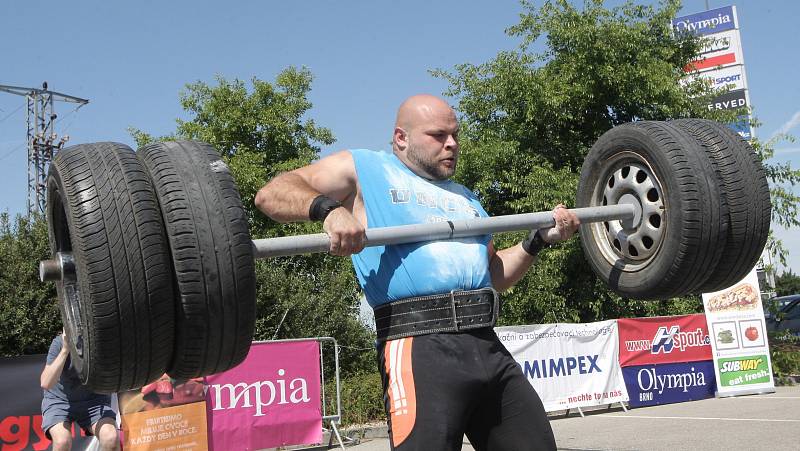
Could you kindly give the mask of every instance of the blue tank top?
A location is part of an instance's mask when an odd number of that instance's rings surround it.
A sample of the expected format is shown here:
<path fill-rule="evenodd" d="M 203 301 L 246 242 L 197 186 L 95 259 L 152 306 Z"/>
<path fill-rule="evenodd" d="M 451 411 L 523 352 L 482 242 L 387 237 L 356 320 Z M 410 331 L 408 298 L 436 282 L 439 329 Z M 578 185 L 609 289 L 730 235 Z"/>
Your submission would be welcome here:
<path fill-rule="evenodd" d="M 488 262 L 488 244 L 492 236 L 483 235 L 452 240 L 432 241 L 398 245 L 368 247 L 351 257 L 359 281 L 369 303 L 373 307 L 396 300 L 416 296 L 445 293 L 455 290 L 469 290 L 491 286 Z M 416 175 L 392 153 L 358 149 L 351 151 L 366 211 L 368 228 L 373 228 L 435 222 L 488 216 L 473 193 L 462 185 L 451 181 L 430 181 Z"/>

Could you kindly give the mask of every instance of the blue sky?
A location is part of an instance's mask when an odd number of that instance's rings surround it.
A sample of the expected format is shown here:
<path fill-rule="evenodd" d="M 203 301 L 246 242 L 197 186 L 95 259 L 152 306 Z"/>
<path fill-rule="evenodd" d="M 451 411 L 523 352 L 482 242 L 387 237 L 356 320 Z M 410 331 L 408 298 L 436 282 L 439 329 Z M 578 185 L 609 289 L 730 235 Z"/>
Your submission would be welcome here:
<path fill-rule="evenodd" d="M 442 94 L 447 84 L 428 75 L 429 68 L 451 68 L 458 63 L 484 63 L 502 49 L 513 49 L 517 43 L 504 34 L 504 29 L 516 23 L 522 8 L 516 0 L 468 1 L 309 1 L 227 1 L 191 0 L 116 2 L 92 0 L 65 2 L 33 0 L 5 0 L 0 18 L 0 84 L 38 88 L 46 79 L 50 89 L 91 100 L 76 112 L 73 104 L 57 103 L 57 133 L 70 135 L 70 144 L 108 140 L 134 145 L 126 127 L 133 126 L 156 135 L 175 131 L 175 118 L 184 116 L 178 103 L 178 93 L 186 83 L 200 80 L 212 83 L 216 73 L 227 78 L 274 80 L 275 75 L 288 66 L 307 66 L 314 75 L 311 118 L 333 131 L 338 141 L 323 152 L 352 147 L 386 148 L 396 107 L 407 96 L 421 92 Z M 800 135 L 800 89 L 796 88 L 798 71 L 796 17 L 800 17 L 800 2 L 740 0 L 736 3 L 708 0 L 711 9 L 732 4 L 737 6 L 751 102 L 763 125 L 756 134 L 765 139 L 783 128 Z M 24 98 L 0 92 L 0 209 L 22 214 L 26 209 L 27 177 Z M 790 250 L 790 268 L 800 273 L 800 235 L 796 230 L 776 230 Z M 800 143 L 780 143 L 773 162 L 789 162 L 800 168 Z M 706 0 L 685 0 L 681 15 L 704 11 Z"/>

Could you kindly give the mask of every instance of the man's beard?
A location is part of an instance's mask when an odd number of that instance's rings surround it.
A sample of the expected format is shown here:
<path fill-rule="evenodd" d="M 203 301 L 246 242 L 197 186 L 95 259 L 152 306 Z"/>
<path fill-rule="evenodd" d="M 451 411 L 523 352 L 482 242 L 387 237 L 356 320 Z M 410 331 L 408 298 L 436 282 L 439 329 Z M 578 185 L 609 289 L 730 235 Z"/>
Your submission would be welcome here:
<path fill-rule="evenodd" d="M 414 144 L 409 140 L 407 151 L 407 153 L 409 160 L 422 169 L 435 180 L 445 180 L 450 178 L 454 174 L 457 160 L 457 156 L 454 155 L 454 164 L 452 168 L 441 167 L 438 161 L 433 158 L 434 157 L 426 159 L 423 152 L 419 152 Z"/>

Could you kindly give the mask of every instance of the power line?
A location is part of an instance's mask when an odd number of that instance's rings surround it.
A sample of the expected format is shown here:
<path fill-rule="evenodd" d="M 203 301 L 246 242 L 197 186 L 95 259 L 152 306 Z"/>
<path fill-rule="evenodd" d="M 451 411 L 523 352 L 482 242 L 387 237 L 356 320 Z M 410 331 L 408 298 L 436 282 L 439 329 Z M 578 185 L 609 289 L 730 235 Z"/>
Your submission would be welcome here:
<path fill-rule="evenodd" d="M 21 110 L 24 105 L 25 104 L 20 104 L 20 106 L 16 109 L 0 120 L 0 123 L 4 122 L 6 120 L 16 113 L 17 112 Z"/>
<path fill-rule="evenodd" d="M 0 161 L 1 161 L 10 156 L 27 144 L 23 142 L 4 155 L 0 156 Z"/>
<path fill-rule="evenodd" d="M 0 92 L 4 92 L 25 97 L 27 106 L 27 138 L 25 143 L 28 147 L 28 213 L 43 212 L 45 207 L 46 178 L 49 165 L 56 153 L 62 148 L 67 139 L 64 135 L 59 140 L 54 128 L 58 118 L 54 110 L 55 101 L 74 103 L 81 105 L 88 103 L 88 100 L 54 91 L 48 89 L 47 82 L 43 82 L 42 89 L 4 85 L 0 85 Z M 15 148 L 1 157 L 0 160 L 5 159 L 19 149 Z"/>
<path fill-rule="evenodd" d="M 84 105 L 81 104 L 76 107 L 71 111 L 64 116 L 63 117 L 59 117 L 54 123 L 54 125 L 58 124 L 69 117 L 73 115 L 76 111 Z M 74 116 L 73 119 L 66 125 L 62 128 L 62 136 L 66 135 L 65 134 L 74 122 Z"/>

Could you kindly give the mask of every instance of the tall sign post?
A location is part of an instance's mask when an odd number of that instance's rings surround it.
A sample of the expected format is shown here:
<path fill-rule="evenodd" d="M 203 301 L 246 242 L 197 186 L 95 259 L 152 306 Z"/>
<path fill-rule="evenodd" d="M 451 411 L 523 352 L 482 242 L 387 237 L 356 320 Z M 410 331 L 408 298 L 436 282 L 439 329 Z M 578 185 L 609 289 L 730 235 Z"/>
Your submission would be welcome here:
<path fill-rule="evenodd" d="M 702 49 L 696 59 L 685 66 L 684 71 L 704 80 L 715 90 L 727 89 L 708 104 L 708 109 L 734 110 L 750 106 L 749 94 L 736 6 L 728 6 L 685 16 L 675 18 L 672 23 L 673 30 L 676 34 L 687 33 L 710 39 Z M 740 116 L 738 121 L 728 125 L 745 139 L 751 139 L 753 135 L 749 111 L 747 115 Z"/>

